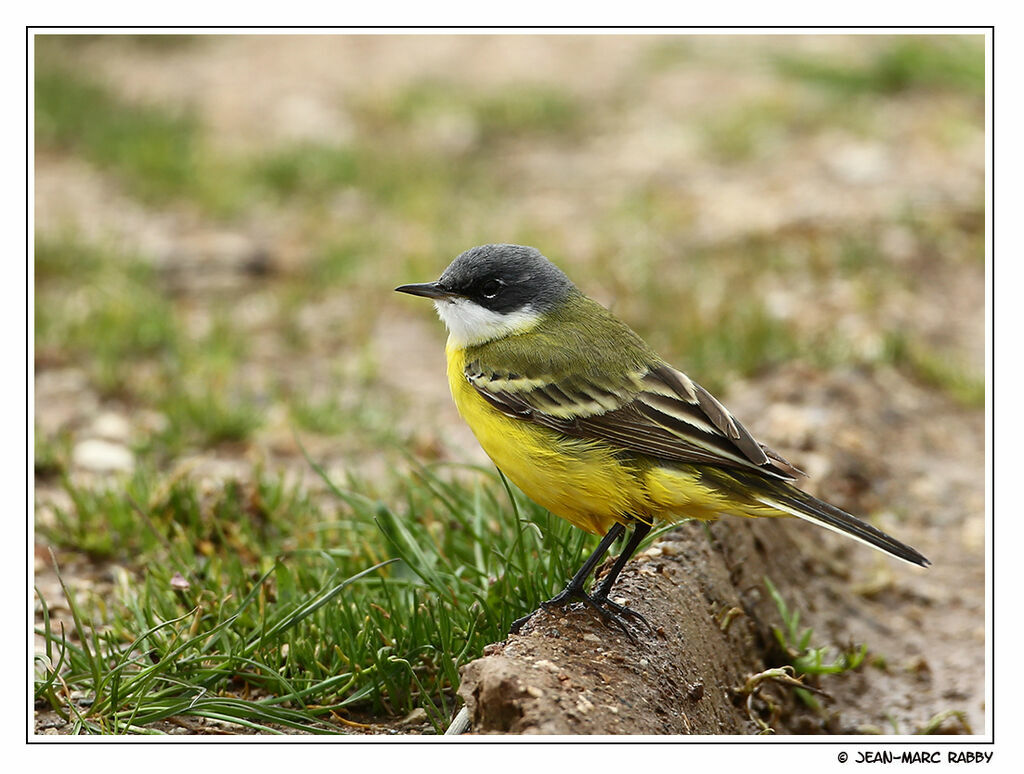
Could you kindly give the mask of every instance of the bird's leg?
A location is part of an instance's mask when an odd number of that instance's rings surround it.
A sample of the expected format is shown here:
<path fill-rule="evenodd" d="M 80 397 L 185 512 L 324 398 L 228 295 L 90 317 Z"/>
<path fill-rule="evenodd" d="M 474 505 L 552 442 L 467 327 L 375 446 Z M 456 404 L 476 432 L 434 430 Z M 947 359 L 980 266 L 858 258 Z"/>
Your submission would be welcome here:
<path fill-rule="evenodd" d="M 541 603 L 542 608 L 560 605 L 573 599 L 579 599 L 599 614 L 605 622 L 613 621 L 629 636 L 635 639 L 624 621 L 623 616 L 640 620 L 650 629 L 650 625 L 643 616 L 635 611 L 611 601 L 607 595 L 622 569 L 651 528 L 651 524 L 638 521 L 627 543 L 606 575 L 596 589 L 594 595 L 588 595 L 584 590 L 584 585 L 613 542 L 623 534 L 625 527 L 618 523 L 614 524 L 593 553 L 560 593 L 548 601 Z M 517 633 L 533 613 L 514 621 L 509 633 Z"/>
<path fill-rule="evenodd" d="M 609 599 L 609 594 L 612 586 L 625 565 L 652 527 L 651 523 L 637 521 L 627 543 L 608 572 L 599 583 L 591 597 L 592 601 L 602 608 L 609 608 L 617 614 L 622 615 L 642 621 L 649 630 L 652 628 L 647 620 L 640 613 L 614 602 Z"/>
<path fill-rule="evenodd" d="M 584 598 L 589 601 L 589 597 L 584 593 L 584 585 L 592 572 L 607 552 L 612 543 L 623 534 L 625 527 L 621 524 L 616 522 L 601 541 L 595 550 L 587 559 L 561 592 L 551 599 L 541 603 L 540 608 L 546 608 L 559 605 L 576 598 Z M 510 634 L 518 633 L 521 628 L 537 611 L 535 611 L 514 621 L 510 629 Z"/>

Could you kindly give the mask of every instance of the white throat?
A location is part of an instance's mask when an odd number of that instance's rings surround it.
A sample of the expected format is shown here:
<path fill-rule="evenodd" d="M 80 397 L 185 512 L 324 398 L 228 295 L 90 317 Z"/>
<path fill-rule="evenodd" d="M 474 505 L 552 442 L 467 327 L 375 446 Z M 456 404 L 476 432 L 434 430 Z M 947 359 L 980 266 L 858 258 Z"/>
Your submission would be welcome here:
<path fill-rule="evenodd" d="M 523 332 L 535 326 L 540 321 L 540 315 L 528 306 L 510 313 L 501 313 L 490 310 L 470 300 L 462 298 L 436 299 L 434 304 L 439 316 L 449 331 L 449 346 L 460 348 L 477 345 L 513 334 Z"/>

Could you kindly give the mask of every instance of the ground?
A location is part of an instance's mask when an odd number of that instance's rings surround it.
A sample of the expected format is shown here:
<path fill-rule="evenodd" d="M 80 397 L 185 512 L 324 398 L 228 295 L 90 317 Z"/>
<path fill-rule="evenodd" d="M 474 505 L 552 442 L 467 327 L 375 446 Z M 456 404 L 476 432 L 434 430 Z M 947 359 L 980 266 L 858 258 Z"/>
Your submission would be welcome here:
<path fill-rule="evenodd" d="M 533 244 L 561 265 L 585 292 L 612 308 L 669 360 L 714 392 L 759 437 L 808 472 L 810 491 L 874 522 L 933 559 L 928 571 L 913 570 L 797 524 L 716 524 L 711 543 L 697 524 L 651 548 L 623 577 L 624 593 L 642 609 L 645 589 L 656 583 L 664 638 L 635 645 L 576 614 L 509 641 L 497 654 L 555 664 L 598 660 L 638 681 L 636 646 L 654 675 L 670 675 L 675 696 L 657 695 L 710 733 L 752 733 L 759 726 L 729 692 L 773 661 L 771 625 L 779 623 L 761 577 L 729 575 L 754 556 L 821 645 L 865 644 L 871 656 L 865 667 L 818 680 L 831 697 L 824 714 L 804 712 L 778 687 L 774 719 L 759 697 L 755 715 L 783 733 L 926 730 L 980 733 L 985 728 L 984 125 L 980 38 L 940 36 L 321 36 L 37 38 L 35 197 L 35 584 L 55 620 L 71 620 L 49 553 L 55 549 L 66 583 L 99 600 L 141 580 L 153 558 L 103 540 L 102 519 L 71 537 L 68 525 L 86 522 L 72 491 L 124 491 L 131 477 L 145 472 L 157 494 L 186 480 L 202 501 L 230 481 L 246 486 L 273 470 L 319 503 L 332 502 L 309 457 L 337 479 L 366 479 L 385 503 L 403 499 L 393 477 L 409 471 L 409 459 L 487 463 L 450 403 L 442 366 L 443 330 L 426 305 L 390 292 L 397 284 L 434 279 L 460 250 L 497 240 Z M 578 684 L 573 734 L 617 720 L 598 684 Z M 728 602 L 743 612 L 727 633 L 734 650 L 714 650 L 707 623 Z M 411 730 L 397 706 L 358 719 L 377 729 Z M 686 733 L 679 717 L 658 717 L 651 733 Z M 66 732 L 67 724 L 41 710 L 39 731 Z M 558 730 L 539 714 L 515 730 Z M 235 543 L 196 546 L 206 560 Z M 704 623 L 672 616 L 669 601 Z"/>

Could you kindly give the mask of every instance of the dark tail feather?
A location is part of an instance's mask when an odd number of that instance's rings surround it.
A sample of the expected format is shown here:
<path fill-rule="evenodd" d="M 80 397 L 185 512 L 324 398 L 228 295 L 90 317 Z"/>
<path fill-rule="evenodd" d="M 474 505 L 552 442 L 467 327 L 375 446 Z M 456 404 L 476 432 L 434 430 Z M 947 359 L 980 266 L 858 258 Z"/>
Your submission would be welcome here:
<path fill-rule="evenodd" d="M 932 564 L 929 560 L 913 548 L 899 541 L 873 526 L 836 507 L 794 488 L 789 493 L 764 496 L 757 498 L 763 503 L 797 517 L 848 536 L 909 563 L 923 567 Z"/>

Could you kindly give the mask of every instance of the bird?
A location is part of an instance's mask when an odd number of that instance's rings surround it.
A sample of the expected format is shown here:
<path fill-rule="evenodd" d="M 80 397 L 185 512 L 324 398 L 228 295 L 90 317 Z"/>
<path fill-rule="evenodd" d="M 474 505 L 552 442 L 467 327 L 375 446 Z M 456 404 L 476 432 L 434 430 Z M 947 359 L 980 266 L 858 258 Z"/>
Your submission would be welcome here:
<path fill-rule="evenodd" d="M 400 285 L 396 291 L 430 299 L 449 333 L 445 349 L 449 387 L 458 411 L 496 467 L 534 502 L 582 530 L 602 537 L 597 547 L 559 593 L 541 604 L 538 610 L 580 602 L 629 633 L 628 619 L 648 623 L 642 614 L 609 598 L 620 572 L 655 524 L 678 522 L 688 517 L 710 522 L 722 515 L 757 517 L 795 517 L 838 532 L 915 566 L 931 564 L 921 553 L 866 522 L 800 489 L 796 484 L 805 474 L 768 446 L 758 441 L 718 399 L 660 356 L 627 325 L 581 291 L 566 274 L 534 247 L 511 244 L 487 244 L 469 249 L 457 256 L 435 282 Z M 617 539 L 625 542 L 613 564 L 589 593 L 587 580 Z M 518 633 L 537 610 L 513 622 L 510 633 Z"/>

